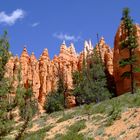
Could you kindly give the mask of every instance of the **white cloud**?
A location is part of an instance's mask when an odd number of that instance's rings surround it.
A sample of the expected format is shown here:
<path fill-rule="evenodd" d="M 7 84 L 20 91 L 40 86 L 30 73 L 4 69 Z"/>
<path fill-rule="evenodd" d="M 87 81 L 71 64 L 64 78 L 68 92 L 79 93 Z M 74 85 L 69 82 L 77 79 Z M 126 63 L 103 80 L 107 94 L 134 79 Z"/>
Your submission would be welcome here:
<path fill-rule="evenodd" d="M 40 23 L 38 22 L 33 23 L 31 26 L 34 27 L 38 26 Z"/>
<path fill-rule="evenodd" d="M 25 12 L 21 9 L 17 9 L 10 14 L 9 15 L 5 13 L 5 11 L 0 12 L 0 23 L 5 23 L 3 24 L 11 25 L 15 24 L 15 22 L 19 19 L 20 19 L 24 18 L 25 14 Z"/>
<path fill-rule="evenodd" d="M 74 41 L 75 42 L 81 39 L 81 37 L 79 36 L 70 35 L 62 33 L 54 33 L 53 36 L 58 39 L 63 40 L 70 41 Z"/>

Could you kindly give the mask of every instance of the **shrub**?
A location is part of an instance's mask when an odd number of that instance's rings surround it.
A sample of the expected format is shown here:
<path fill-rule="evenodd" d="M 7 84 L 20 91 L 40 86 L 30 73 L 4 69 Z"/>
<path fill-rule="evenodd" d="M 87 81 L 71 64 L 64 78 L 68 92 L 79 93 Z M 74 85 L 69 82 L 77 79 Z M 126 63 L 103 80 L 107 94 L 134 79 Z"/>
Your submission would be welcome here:
<path fill-rule="evenodd" d="M 61 118 L 56 122 L 59 123 L 65 121 L 72 118 L 74 116 L 71 114 L 64 114 L 62 118 Z"/>
<path fill-rule="evenodd" d="M 43 140 L 47 131 L 49 131 L 52 127 L 53 126 L 48 126 L 46 127 L 41 129 L 37 131 L 29 133 L 26 133 L 26 134 L 22 136 L 21 140 Z"/>
<path fill-rule="evenodd" d="M 49 93 L 49 95 L 47 95 L 46 100 L 45 106 L 44 107 L 47 113 L 51 113 L 55 111 L 59 111 L 64 109 L 64 98 L 63 94 L 59 94 L 59 93 L 55 91 L 56 92 Z"/>
<path fill-rule="evenodd" d="M 4 36 L 0 36 L 0 139 L 2 139 L 2 136 L 6 135 L 8 133 L 12 130 L 14 122 L 11 111 L 15 108 L 15 105 L 13 101 L 14 100 L 11 94 L 12 88 L 12 77 L 9 79 L 4 77 L 5 71 L 5 66 L 8 61 L 9 57 L 10 57 L 9 48 L 9 43 L 7 35 L 7 34 L 6 30 L 3 35 Z"/>
<path fill-rule="evenodd" d="M 103 135 L 104 133 L 104 127 L 99 127 L 97 130 L 95 135 L 97 136 L 98 135 Z"/>
<path fill-rule="evenodd" d="M 69 131 L 77 133 L 75 132 L 78 132 L 86 127 L 85 122 L 85 120 L 81 120 L 77 122 L 69 127 Z"/>
<path fill-rule="evenodd" d="M 84 140 L 84 136 L 82 134 L 78 134 L 73 132 L 69 132 L 65 135 L 59 134 L 58 136 L 58 133 L 55 137 L 55 140 Z"/>
<path fill-rule="evenodd" d="M 78 134 L 78 132 L 86 127 L 85 122 L 84 120 L 80 121 L 82 120 L 79 121 L 74 124 L 70 126 L 68 131 L 67 134 L 63 135 L 61 134 L 57 134 L 55 137 L 56 140 L 83 140 L 84 138 L 85 137 L 81 134 Z"/>
<path fill-rule="evenodd" d="M 76 101 L 78 105 L 85 104 L 89 104 L 93 102 L 96 103 L 100 102 L 107 99 L 111 98 L 111 94 L 110 94 L 108 89 L 107 88 L 107 78 L 105 74 L 105 69 L 103 65 L 102 61 L 96 49 L 93 51 L 93 55 L 90 56 L 90 61 L 91 61 L 90 64 L 89 64 L 84 61 L 82 69 L 80 72 L 77 71 L 73 73 L 73 80 L 74 88 L 73 93 L 76 98 Z M 89 59 L 89 58 L 85 58 L 88 59 Z"/>

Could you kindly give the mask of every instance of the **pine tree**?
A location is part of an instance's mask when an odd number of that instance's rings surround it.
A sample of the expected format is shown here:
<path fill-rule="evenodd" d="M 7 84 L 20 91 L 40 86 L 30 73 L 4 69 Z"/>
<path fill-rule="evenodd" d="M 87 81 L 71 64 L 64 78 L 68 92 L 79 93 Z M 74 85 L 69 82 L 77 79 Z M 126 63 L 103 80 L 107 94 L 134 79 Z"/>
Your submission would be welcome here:
<path fill-rule="evenodd" d="M 102 61 L 100 52 L 97 52 L 96 47 L 93 51 L 92 59 L 90 67 L 90 75 L 92 76 L 90 76 L 92 80 L 92 83 L 93 87 L 92 87 L 94 94 L 95 92 L 96 98 L 96 102 L 99 102 L 110 98 L 111 96 L 111 95 L 107 87 L 107 78 L 105 72 L 105 67 Z"/>
<path fill-rule="evenodd" d="M 0 81 L 1 81 L 4 75 L 5 65 L 7 62 L 10 56 L 9 49 L 9 43 L 7 35 L 7 31 L 3 32 L 5 33 L 0 37 Z"/>
<path fill-rule="evenodd" d="M 64 75 L 61 69 L 59 68 L 61 67 L 57 67 L 58 71 L 58 75 L 57 88 L 55 91 L 51 91 L 46 97 L 46 100 L 45 107 L 44 107 L 47 113 L 51 113 L 57 111 L 63 110 L 63 112 L 66 107 L 66 97 L 65 93 L 67 92 L 67 86 L 64 82 Z"/>
<path fill-rule="evenodd" d="M 7 36 L 7 32 L 5 31 L 3 36 L 0 39 L 0 136 L 1 136 L 5 135 L 11 131 L 14 123 L 13 119 L 11 115 L 11 112 L 12 110 L 15 106 L 14 100 L 11 94 L 12 86 L 12 81 L 9 79 L 4 77 L 5 70 L 5 66 L 8 60 L 10 55 L 9 52 L 9 44 Z"/>
<path fill-rule="evenodd" d="M 13 101 L 14 101 L 12 97 L 11 96 L 10 92 L 11 88 L 11 84 L 9 79 L 3 78 L 0 82 L 0 136 L 3 136 L 10 132 L 13 126 L 14 122 L 12 117 L 11 114 L 12 109 L 16 106 L 15 105 Z"/>
<path fill-rule="evenodd" d="M 46 102 L 44 108 L 45 109 L 47 113 L 51 113 L 57 111 L 64 110 L 64 99 L 63 94 L 60 94 L 56 91 L 58 90 L 54 91 L 53 91 L 49 93 L 46 97 Z"/>
<path fill-rule="evenodd" d="M 123 49 L 127 49 L 129 52 L 129 56 L 128 58 L 124 58 L 120 60 L 119 65 L 120 63 L 120 67 L 130 66 L 130 70 L 123 73 L 122 76 L 123 78 L 127 78 L 126 77 L 131 79 L 131 93 L 134 94 L 134 74 L 133 76 L 134 69 L 134 65 L 136 61 L 136 57 L 134 53 L 135 48 L 137 48 L 138 47 L 136 37 L 136 30 L 134 24 L 133 26 L 133 21 L 129 14 L 130 13 L 128 8 L 125 8 L 123 11 L 122 21 L 123 31 L 123 35 L 125 36 L 123 40 L 120 42 L 122 50 Z"/>
<path fill-rule="evenodd" d="M 95 48 L 93 54 L 93 55 L 85 59 L 89 59 L 91 61 L 90 64 L 85 65 L 86 62 L 84 60 L 82 71 L 78 72 L 74 72 L 73 75 L 73 82 L 75 89 L 74 87 L 73 93 L 76 98 L 76 101 L 78 105 L 83 104 L 88 104 L 92 102 L 97 103 L 103 100 L 107 99 L 111 97 L 111 95 L 108 90 L 107 87 L 107 83 L 106 76 L 105 74 L 103 65 L 100 58 L 100 54 L 98 53 L 97 52 Z"/>
<path fill-rule="evenodd" d="M 86 76 L 83 75 L 83 71 L 76 71 L 74 72 L 73 73 L 73 83 L 74 87 L 73 94 L 75 96 L 76 100 L 76 104 L 79 105 L 85 104 L 85 100 L 86 100 L 88 96 L 86 95 L 87 91 L 86 93 L 84 89 L 85 85 L 86 84 L 84 84 L 86 79 L 83 78 Z"/>
<path fill-rule="evenodd" d="M 66 108 L 66 98 L 67 94 L 66 96 L 68 90 L 68 86 L 67 83 L 63 82 L 65 81 L 64 77 L 64 73 L 62 68 L 61 70 L 59 66 L 58 75 L 58 79 L 59 79 L 57 83 L 57 91 L 59 94 L 60 95 L 63 97 L 63 108 Z"/>
<path fill-rule="evenodd" d="M 37 101 L 34 97 L 33 92 L 30 84 L 27 89 L 24 86 L 21 81 L 22 80 L 21 77 L 21 66 L 18 71 L 18 87 L 17 87 L 15 100 L 16 104 L 19 109 L 19 114 L 22 119 L 23 119 L 24 123 L 22 127 L 22 128 L 18 134 L 15 139 L 18 140 L 21 138 L 24 132 L 27 127 L 30 120 L 32 120 L 33 116 L 37 113 L 38 109 L 38 108 L 37 104 L 38 105 Z"/>

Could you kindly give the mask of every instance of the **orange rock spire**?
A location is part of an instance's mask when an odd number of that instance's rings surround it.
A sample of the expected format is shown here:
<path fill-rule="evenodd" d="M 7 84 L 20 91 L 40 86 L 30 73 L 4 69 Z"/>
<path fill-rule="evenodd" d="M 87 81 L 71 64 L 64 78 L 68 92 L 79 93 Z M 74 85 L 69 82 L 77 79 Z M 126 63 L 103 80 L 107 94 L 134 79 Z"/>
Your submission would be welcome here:
<path fill-rule="evenodd" d="M 21 72 L 22 82 L 27 89 L 30 85 L 31 86 L 36 99 L 38 99 L 39 105 L 39 109 L 42 111 L 45 100 L 46 95 L 53 90 L 57 90 L 57 80 L 58 82 L 60 71 L 63 76 L 65 85 L 67 86 L 67 91 L 66 96 L 67 106 L 70 107 L 75 106 L 75 97 L 71 96 L 70 92 L 73 88 L 72 72 L 79 70 L 81 66 L 82 68 L 83 58 L 88 55 L 88 52 L 92 53 L 93 51 L 93 47 L 91 41 L 87 42 L 86 40 L 85 42 L 84 51 L 78 55 L 75 50 L 75 46 L 71 43 L 69 47 L 67 47 L 65 42 L 62 43 L 60 47 L 60 52 L 58 56 L 54 56 L 53 60 L 50 60 L 49 56 L 48 51 L 49 50 L 45 49 L 39 59 L 40 60 L 37 60 L 33 52 L 30 57 L 25 46 L 20 57 L 20 59 L 13 57 L 10 58 L 9 61 L 6 66 L 7 72 L 6 70 L 6 75 L 7 77 L 11 76 L 11 75 L 16 77 L 17 73 L 17 69 L 21 66 Z M 100 42 L 102 45 L 102 56 L 105 61 L 107 61 L 106 65 L 112 75 L 113 68 L 112 70 L 112 53 L 108 46 L 104 43 L 102 38 Z M 17 86 L 17 79 L 13 82 L 16 89 Z"/>
<path fill-rule="evenodd" d="M 121 75 L 125 72 L 130 70 L 130 69 L 129 65 L 128 65 L 124 67 L 123 68 L 119 66 L 119 61 L 123 58 L 128 58 L 129 56 L 129 51 L 126 49 L 121 49 L 120 43 L 121 41 L 125 36 L 122 31 L 123 29 L 123 28 L 122 24 L 121 24 L 118 29 L 115 37 L 114 46 L 114 51 L 113 58 L 114 56 L 113 63 L 113 67 L 114 71 L 113 74 L 115 81 L 116 85 L 116 89 L 117 95 L 120 95 L 127 92 L 131 90 L 131 83 L 130 78 L 122 78 Z M 138 47 L 135 49 L 135 53 L 137 58 L 137 62 L 136 65 L 139 66 L 140 62 L 140 56 L 139 58 L 140 54 L 140 27 L 139 25 L 135 25 L 136 29 L 136 34 L 138 43 Z M 139 76 L 140 78 L 140 73 L 134 73 L 134 77 L 136 84 L 140 86 L 140 81 Z"/>

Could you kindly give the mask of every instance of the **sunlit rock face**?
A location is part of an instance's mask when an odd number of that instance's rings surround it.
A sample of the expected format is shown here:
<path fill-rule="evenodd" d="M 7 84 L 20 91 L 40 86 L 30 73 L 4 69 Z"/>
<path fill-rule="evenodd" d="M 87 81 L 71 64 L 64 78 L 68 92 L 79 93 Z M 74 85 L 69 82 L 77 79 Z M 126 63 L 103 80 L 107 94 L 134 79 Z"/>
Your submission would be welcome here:
<path fill-rule="evenodd" d="M 106 69 L 110 75 L 113 75 L 113 52 L 111 48 L 110 49 L 110 45 L 109 47 L 105 42 L 104 38 L 102 37 L 99 43 L 99 46 L 97 43 L 96 48 L 97 50 L 101 55 L 102 62 L 105 64 Z"/>
<path fill-rule="evenodd" d="M 100 43 L 96 44 L 95 48 L 97 52 L 101 58 L 102 61 L 105 65 L 106 70 L 107 70 L 110 75 L 113 75 L 113 51 L 105 42 L 104 38 L 102 37 L 99 42 Z M 78 62 L 78 67 L 80 71 L 82 68 L 83 63 L 84 59 L 85 59 L 87 63 L 90 63 L 91 57 L 91 56 L 94 52 L 93 49 L 94 49 L 90 40 L 89 42 L 87 41 L 85 41 L 84 50 L 79 54 L 78 59 L 79 57 Z"/>
<path fill-rule="evenodd" d="M 75 98 L 75 97 L 71 95 L 71 91 L 73 90 L 73 83 L 72 74 L 74 71 L 78 71 L 82 69 L 83 64 L 83 60 L 89 58 L 93 52 L 93 46 L 91 42 L 92 41 L 85 41 L 84 46 L 84 50 L 80 53 L 78 54 L 76 53 L 74 45 L 71 43 L 69 47 L 66 46 L 65 42 L 62 43 L 60 47 L 60 52 L 59 54 L 54 56 L 55 57 L 51 60 L 50 60 L 48 51 L 49 50 L 45 49 L 44 50 L 39 59 L 40 60 L 37 60 L 33 52 L 30 56 L 27 51 L 26 47 L 24 47 L 23 51 L 19 59 L 16 55 L 16 57 L 11 57 L 6 65 L 6 71 L 5 76 L 8 77 L 12 77 L 13 82 L 13 86 L 16 92 L 16 89 L 18 85 L 18 79 L 19 69 L 21 72 L 21 84 L 22 84 L 27 88 L 32 87 L 34 96 L 38 101 L 39 105 L 39 109 L 42 110 L 45 102 L 45 98 L 48 93 L 57 89 L 57 84 L 60 76 L 63 77 L 64 83 L 66 87 L 66 91 L 65 95 L 66 99 L 66 104 L 68 108 L 72 107 L 76 105 Z M 104 38 L 101 38 L 99 45 L 96 45 L 96 48 L 98 51 L 100 46 L 100 51 L 102 60 L 105 64 L 107 70 L 112 76 L 113 72 L 113 62 L 112 64 L 113 55 L 112 51 L 109 46 L 105 43 Z"/>
<path fill-rule="evenodd" d="M 120 43 L 124 38 L 125 40 L 125 33 L 123 31 L 123 24 L 121 23 L 117 31 L 115 38 L 114 45 L 113 62 L 113 70 L 114 68 L 113 74 L 115 81 L 116 87 L 116 91 L 117 95 L 120 95 L 131 90 L 131 82 L 130 78 L 122 78 L 122 74 L 127 71 L 130 71 L 130 66 L 128 65 L 124 67 L 123 68 L 119 66 L 119 61 L 123 58 L 128 58 L 129 56 L 129 51 L 126 49 L 121 49 Z M 135 53 L 137 58 L 137 62 L 136 64 L 139 68 L 140 64 L 140 27 L 139 25 L 135 25 L 136 30 L 136 34 L 138 43 L 138 48 L 135 49 Z M 136 84 L 140 86 L 140 73 L 134 73 L 134 77 Z"/>
<path fill-rule="evenodd" d="M 39 59 L 39 73 L 40 85 L 39 94 L 38 98 L 41 105 L 43 105 L 45 101 L 45 96 L 50 90 L 49 91 L 48 81 L 50 84 L 50 79 L 48 79 L 48 77 L 50 66 L 50 59 L 48 54 L 48 50 L 46 49 L 45 48 L 42 54 Z"/>
<path fill-rule="evenodd" d="M 9 60 L 7 64 L 6 63 L 5 72 L 5 77 L 8 78 L 9 78 L 10 82 L 12 85 L 12 93 L 16 93 L 16 89 L 18 85 L 18 75 L 19 63 L 19 59 L 16 55 L 15 57 L 12 56 Z"/>

